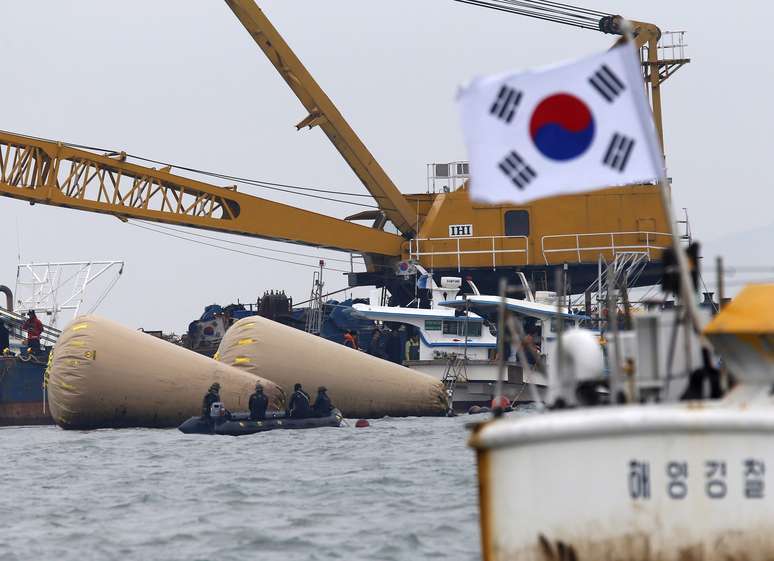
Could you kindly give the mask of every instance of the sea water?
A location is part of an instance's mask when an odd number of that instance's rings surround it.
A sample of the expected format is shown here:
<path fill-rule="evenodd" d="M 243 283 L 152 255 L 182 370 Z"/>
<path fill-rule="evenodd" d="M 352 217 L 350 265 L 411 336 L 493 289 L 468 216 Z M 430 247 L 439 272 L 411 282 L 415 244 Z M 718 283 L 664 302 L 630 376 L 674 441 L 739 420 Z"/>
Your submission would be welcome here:
<path fill-rule="evenodd" d="M 355 428 L 353 420 L 345 427 L 308 430 L 282 430 L 242 437 L 185 435 L 176 430 L 129 429 L 79 432 L 50 427 L 0 428 L 0 561 L 15 560 L 248 560 L 439 560 L 480 560 L 475 457 L 466 444 L 468 433 L 464 424 L 482 417 L 463 416 L 454 418 L 373 419 L 369 428 Z"/>

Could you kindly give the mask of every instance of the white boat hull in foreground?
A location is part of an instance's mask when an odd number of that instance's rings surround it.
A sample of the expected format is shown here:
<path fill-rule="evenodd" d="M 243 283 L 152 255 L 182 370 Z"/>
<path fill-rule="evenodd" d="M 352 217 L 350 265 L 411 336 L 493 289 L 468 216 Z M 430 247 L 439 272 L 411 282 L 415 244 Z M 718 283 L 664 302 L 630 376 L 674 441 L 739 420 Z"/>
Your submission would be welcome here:
<path fill-rule="evenodd" d="M 774 560 L 774 487 L 769 486 L 767 471 L 774 470 L 774 410 L 762 407 L 733 407 L 706 403 L 662 406 L 629 406 L 576 410 L 502 419 L 479 425 L 470 442 L 478 453 L 482 536 L 485 561 L 543 560 L 570 561 Z"/>

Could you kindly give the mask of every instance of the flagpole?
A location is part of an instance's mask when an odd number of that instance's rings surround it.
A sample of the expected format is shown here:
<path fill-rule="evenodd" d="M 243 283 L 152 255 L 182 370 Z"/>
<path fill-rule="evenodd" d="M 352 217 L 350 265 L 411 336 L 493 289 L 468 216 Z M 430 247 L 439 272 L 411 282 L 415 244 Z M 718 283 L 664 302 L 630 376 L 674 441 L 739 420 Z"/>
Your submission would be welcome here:
<path fill-rule="evenodd" d="M 679 273 L 679 294 L 685 308 L 688 317 L 696 332 L 701 334 L 704 326 L 699 313 L 689 272 L 687 258 L 680 244 L 680 239 L 676 227 L 676 218 L 672 208 L 671 194 L 665 170 L 665 163 L 660 144 L 655 140 L 646 143 L 653 168 L 659 171 L 659 188 L 662 205 L 666 217 L 670 235 L 672 248 L 676 257 Z M 641 103 L 635 103 L 641 121 L 646 130 L 653 127 L 653 117 Z M 620 25 L 627 43 L 634 50 L 634 46 L 631 21 L 623 19 Z M 638 69 L 636 76 L 628 76 L 632 83 L 637 83 L 643 79 Z M 632 65 L 624 65 L 629 74 Z M 635 49 L 634 56 L 640 61 Z"/>
<path fill-rule="evenodd" d="M 507 279 L 504 275 L 499 281 L 499 296 L 500 296 L 498 308 L 498 366 L 496 387 L 495 394 L 495 401 L 492 414 L 496 417 L 502 416 L 503 412 L 501 405 L 501 401 L 505 371 L 505 338 L 506 328 L 505 321 L 506 301 Z"/>

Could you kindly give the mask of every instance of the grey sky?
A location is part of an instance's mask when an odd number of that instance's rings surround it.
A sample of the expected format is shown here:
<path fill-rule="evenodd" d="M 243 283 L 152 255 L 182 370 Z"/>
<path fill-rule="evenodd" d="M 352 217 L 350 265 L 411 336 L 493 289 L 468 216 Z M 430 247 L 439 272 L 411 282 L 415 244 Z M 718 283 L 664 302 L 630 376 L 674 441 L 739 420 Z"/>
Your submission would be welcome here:
<path fill-rule="evenodd" d="M 112 1 L 97 0 L 2 2 L 3 30 L 0 41 L 4 64 L 0 129 L 126 151 L 180 164 L 264 180 L 365 192 L 320 130 L 296 132 L 293 125 L 305 116 L 302 107 L 224 3 L 218 0 Z M 457 85 L 475 75 L 546 64 L 607 48 L 613 39 L 609 36 L 443 0 L 267 0 L 259 3 L 404 193 L 425 191 L 425 163 L 465 159 L 454 99 Z M 688 206 L 695 235 L 708 241 L 758 227 L 772 242 L 773 223 L 768 134 L 774 114 L 769 98 L 774 70 L 769 60 L 767 35 L 750 28 L 750 17 L 767 19 L 764 3 L 735 2 L 732 9 L 714 10 L 705 2 L 577 0 L 579 4 L 655 23 L 665 30 L 686 30 L 692 62 L 664 85 L 666 147 L 677 207 Z M 220 251 L 137 229 L 112 217 L 0 199 L 0 234 L 3 238 L 0 283 L 14 285 L 18 219 L 23 261 L 123 258 L 128 262 L 124 276 L 99 312 L 130 326 L 181 331 L 210 302 L 252 301 L 266 289 L 285 288 L 299 301 L 307 298 L 313 270 Z M 341 217 L 356 208 L 256 189 L 256 194 Z M 254 240 L 254 244 L 324 255 L 312 249 Z M 346 282 L 338 273 L 328 273 L 326 289 L 342 288 Z"/>

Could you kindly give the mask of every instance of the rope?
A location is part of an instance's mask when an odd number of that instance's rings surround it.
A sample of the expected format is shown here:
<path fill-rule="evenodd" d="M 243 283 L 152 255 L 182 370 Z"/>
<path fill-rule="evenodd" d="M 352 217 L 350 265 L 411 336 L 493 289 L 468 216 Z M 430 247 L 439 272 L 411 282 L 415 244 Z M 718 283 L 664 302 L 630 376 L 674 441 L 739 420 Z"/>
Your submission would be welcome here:
<path fill-rule="evenodd" d="M 599 31 L 599 22 L 601 18 L 612 15 L 607 13 L 568 4 L 546 0 L 454 0 L 459 2 L 525 16 L 550 22 Z"/>
<path fill-rule="evenodd" d="M 331 261 L 345 263 L 350 263 L 350 259 L 346 259 L 327 257 L 325 258 L 320 256 L 271 248 L 268 247 L 230 240 L 196 232 L 190 232 L 160 224 L 152 223 L 143 220 L 142 222 L 147 225 L 153 225 L 159 228 L 179 233 L 212 240 L 250 248 L 291 255 L 316 259 L 323 259 L 326 261 Z"/>
<path fill-rule="evenodd" d="M 90 314 L 94 312 L 101 304 L 113 288 L 120 278 L 123 272 L 123 266 L 119 269 L 118 273 L 109 284 L 103 292 L 102 294 L 94 305 L 87 313 Z"/>

